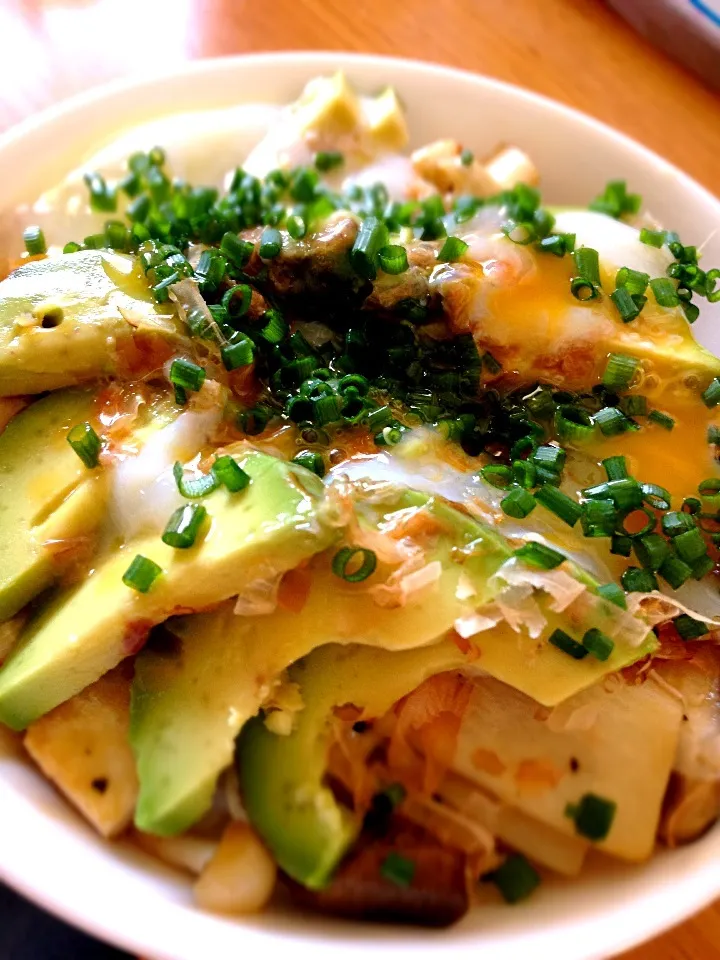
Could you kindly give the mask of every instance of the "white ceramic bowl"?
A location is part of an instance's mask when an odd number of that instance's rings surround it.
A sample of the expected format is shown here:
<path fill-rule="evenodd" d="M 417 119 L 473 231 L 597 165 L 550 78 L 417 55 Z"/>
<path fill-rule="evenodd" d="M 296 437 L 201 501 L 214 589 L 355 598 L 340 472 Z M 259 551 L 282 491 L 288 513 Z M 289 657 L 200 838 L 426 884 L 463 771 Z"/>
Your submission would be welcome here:
<path fill-rule="evenodd" d="M 101 841 L 23 758 L 16 745 L 0 737 L 0 878 L 49 910 L 100 937 L 155 960 L 197 960 L 292 955 L 295 960 L 335 960 L 339 952 L 348 960 L 366 958 L 371 950 L 376 960 L 416 960 L 432 953 L 459 958 L 591 960 L 608 957 L 654 935 L 696 911 L 720 894 L 720 827 L 690 847 L 660 853 L 649 865 L 634 869 L 599 862 L 581 882 L 547 882 L 529 902 L 518 907 L 492 906 L 471 914 L 453 928 L 442 932 L 355 924 L 290 913 L 280 908 L 250 919 L 223 919 L 202 913 L 192 905 L 188 881 L 126 845 Z M 197 62 L 169 75 L 108 86 L 88 93 L 28 121 L 0 139 L 0 213 L 29 198 L 115 137 L 119 130 L 177 111 L 229 106 L 242 101 L 281 103 L 292 100 L 309 77 L 343 67 L 359 88 L 371 92 L 390 82 L 398 89 L 407 107 L 414 144 L 440 136 L 455 136 L 482 155 L 500 141 L 513 141 L 528 151 L 540 168 L 548 202 L 586 204 L 610 178 L 623 178 L 643 193 L 648 208 L 665 224 L 704 247 L 708 262 L 720 263 L 720 203 L 691 179 L 636 143 L 581 114 L 523 90 L 471 74 L 416 62 L 344 54 L 292 53 Z M 720 342 L 709 315 L 696 325 L 705 344 L 718 349 Z M 227 156 L 228 169 L 243 158 Z"/>

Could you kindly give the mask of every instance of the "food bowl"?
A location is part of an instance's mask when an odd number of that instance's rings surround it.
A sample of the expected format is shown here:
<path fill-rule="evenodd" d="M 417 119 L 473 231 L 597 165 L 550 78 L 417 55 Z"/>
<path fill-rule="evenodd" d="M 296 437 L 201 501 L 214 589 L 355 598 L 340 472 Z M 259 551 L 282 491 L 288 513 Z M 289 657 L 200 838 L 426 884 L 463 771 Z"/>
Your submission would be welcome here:
<path fill-rule="evenodd" d="M 643 867 L 622 867 L 598 857 L 581 880 L 546 882 L 531 901 L 516 908 L 492 903 L 470 913 L 460 924 L 441 932 L 343 922 L 297 912 L 279 903 L 258 917 L 230 920 L 201 912 L 192 903 L 189 881 L 122 842 L 109 843 L 97 837 L 29 764 L 16 740 L 4 734 L 0 739 L 0 878 L 44 907 L 101 938 L 154 960 L 200 960 L 291 951 L 296 960 L 327 960 L 339 950 L 348 958 L 374 955 L 380 960 L 442 951 L 455 957 L 484 955 L 500 960 L 529 955 L 567 960 L 594 960 L 612 955 L 654 935 L 701 908 L 720 893 L 720 826 L 689 847 L 660 853 Z M 413 146 L 440 136 L 455 136 L 481 155 L 503 140 L 527 150 L 541 171 L 544 196 L 550 204 L 585 205 L 610 178 L 624 179 L 644 196 L 645 205 L 659 221 L 702 246 L 709 261 L 720 262 L 720 202 L 678 170 L 624 136 L 566 107 L 497 81 L 433 65 L 371 56 L 308 53 L 274 54 L 194 63 L 165 76 L 115 84 L 90 92 L 35 117 L 0 138 L 0 219 L 3 253 L 12 242 L 19 253 L 17 205 L 28 202 L 130 128 L 170 115 L 250 103 L 279 104 L 292 101 L 309 77 L 343 68 L 360 91 L 372 92 L 392 83 L 407 107 Z M 201 172 L 207 163 L 209 180 L 237 164 L 262 129 L 264 110 L 255 111 L 246 136 L 213 138 L 208 126 L 190 130 L 184 158 L 177 158 L 170 142 L 171 158 Z M 717 308 L 709 307 L 695 328 L 701 342 L 720 351 Z"/>

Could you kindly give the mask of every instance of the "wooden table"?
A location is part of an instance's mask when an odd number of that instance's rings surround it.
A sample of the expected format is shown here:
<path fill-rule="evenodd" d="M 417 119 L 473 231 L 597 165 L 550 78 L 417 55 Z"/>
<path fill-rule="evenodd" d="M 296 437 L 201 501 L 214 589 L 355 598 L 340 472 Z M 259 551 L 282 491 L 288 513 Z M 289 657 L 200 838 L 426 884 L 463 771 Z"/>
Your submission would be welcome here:
<path fill-rule="evenodd" d="M 323 49 L 365 51 L 431 60 L 484 73 L 525 86 L 575 106 L 624 131 L 671 160 L 715 192 L 720 192 L 720 97 L 643 41 L 599 0 L 327 0 L 61 0 L 0 0 L 0 130 L 62 97 L 111 78 L 138 71 L 158 70 L 184 59 L 258 51 L 292 49 Z M 652 943 L 627 954 L 623 960 L 720 960 L 720 905 L 716 905 Z"/>

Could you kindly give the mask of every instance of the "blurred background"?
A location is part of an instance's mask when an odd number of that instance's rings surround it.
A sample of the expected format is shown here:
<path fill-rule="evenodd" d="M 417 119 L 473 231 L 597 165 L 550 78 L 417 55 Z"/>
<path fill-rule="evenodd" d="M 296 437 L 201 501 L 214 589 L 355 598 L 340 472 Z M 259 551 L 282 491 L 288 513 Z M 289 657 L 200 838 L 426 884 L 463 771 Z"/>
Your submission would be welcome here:
<path fill-rule="evenodd" d="M 621 130 L 666 157 L 717 194 L 720 187 L 720 0 L 354 0 L 81 0 L 0 0 L 0 135 L 11 126 L 61 99 L 116 78 L 165 72 L 196 58 L 278 50 L 350 50 L 429 60 L 490 75 L 565 102 Z M 125 956 L 73 931 L 0 887 L 0 960 L 111 960 Z M 720 960 L 720 909 L 716 906 L 643 948 L 628 954 L 623 960 Z"/>

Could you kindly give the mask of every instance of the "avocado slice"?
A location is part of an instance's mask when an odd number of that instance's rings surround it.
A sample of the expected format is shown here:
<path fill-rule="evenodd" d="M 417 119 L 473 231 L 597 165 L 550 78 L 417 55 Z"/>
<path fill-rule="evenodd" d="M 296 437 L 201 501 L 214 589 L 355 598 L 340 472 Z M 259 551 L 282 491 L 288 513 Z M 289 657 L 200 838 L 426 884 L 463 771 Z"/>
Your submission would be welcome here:
<path fill-rule="evenodd" d="M 237 743 L 236 762 L 245 809 L 252 824 L 275 857 L 278 864 L 289 876 L 310 889 L 320 889 L 330 881 L 332 873 L 359 833 L 362 823 L 337 801 L 324 783 L 332 708 L 349 703 L 362 709 L 362 718 L 380 717 L 398 700 L 428 678 L 443 671 L 465 667 L 468 659 L 451 640 L 444 640 L 427 648 L 394 652 L 353 645 L 349 647 L 329 645 L 316 650 L 289 670 L 289 679 L 299 685 L 304 707 L 297 715 L 293 732 L 284 736 L 271 732 L 260 715 L 244 726 Z"/>
<path fill-rule="evenodd" d="M 218 775 L 231 763 L 234 737 L 266 700 L 284 669 L 316 647 L 327 642 L 357 643 L 399 650 L 433 644 L 466 609 L 455 594 L 462 571 L 473 580 L 481 600 L 490 596 L 489 579 L 509 555 L 506 543 L 490 530 L 438 500 L 399 491 L 393 510 L 423 505 L 445 528 L 428 560 L 438 560 L 443 567 L 436 587 L 409 604 L 387 608 L 375 604 L 362 584 L 346 583 L 331 571 L 334 549 L 314 557 L 307 570 L 311 589 L 300 612 L 277 608 L 272 614 L 251 617 L 235 616 L 230 608 L 174 620 L 167 627 L 179 643 L 172 653 L 148 647 L 137 657 L 131 709 L 131 741 L 136 757 L 141 786 L 135 824 L 145 831 L 168 836 L 187 829 L 209 809 Z M 451 561 L 453 549 L 474 541 L 484 547 L 460 565 Z M 381 517 L 388 506 L 376 511 Z M 370 525 L 370 515 L 361 522 Z"/>
<path fill-rule="evenodd" d="M 246 583 L 290 569 L 331 542 L 335 534 L 323 502 L 323 483 L 308 470 L 239 445 L 227 448 L 252 479 L 249 488 L 235 495 L 220 487 L 203 500 L 209 518 L 194 547 L 179 551 L 165 545 L 158 536 L 139 536 L 100 560 L 86 581 L 56 597 L 27 625 L 19 644 L 0 671 L 0 721 L 17 731 L 85 688 L 142 645 L 151 627 L 177 612 L 205 608 L 237 594 Z M 122 576 L 137 554 L 153 559 L 164 571 L 147 593 L 139 593 L 123 584 Z"/>
<path fill-rule="evenodd" d="M 94 399 L 90 392 L 81 390 L 62 391 L 37 401 L 14 417 L 0 436 L 0 527 L 4 532 L 5 545 L 0 554 L 0 622 L 9 619 L 54 580 L 63 571 L 63 553 L 54 556 L 44 545 L 48 542 L 86 536 L 99 524 L 107 496 L 107 476 L 102 470 L 88 470 L 66 441 L 67 434 L 72 425 L 91 419 Z"/>
<path fill-rule="evenodd" d="M 394 504 L 375 505 L 357 504 L 360 522 L 369 526 L 415 506 L 428 512 L 444 530 L 426 560 L 440 562 L 441 572 L 435 588 L 400 607 L 377 606 L 363 584 L 348 584 L 331 573 L 332 550 L 315 556 L 306 570 L 311 588 L 299 612 L 280 608 L 265 616 L 238 617 L 228 608 L 171 621 L 168 628 L 177 642 L 171 650 L 147 648 L 137 657 L 132 699 L 131 739 L 141 784 L 135 824 L 146 832 L 171 835 L 187 829 L 209 809 L 217 777 L 231 760 L 233 738 L 268 698 L 284 669 L 317 647 L 327 643 L 360 644 L 397 651 L 418 647 L 428 648 L 448 631 L 457 619 L 496 597 L 503 585 L 492 579 L 512 556 L 510 545 L 491 529 L 437 499 L 409 491 L 396 491 Z M 548 643 L 514 632 L 503 623 L 473 638 L 484 669 L 545 703 L 556 703 L 645 654 L 654 640 L 652 632 L 640 649 L 618 644 L 609 661 L 575 661 Z M 558 625 L 571 633 L 566 618 L 546 610 L 548 625 L 545 637 Z M 461 576 L 475 588 L 471 603 L 458 598 Z M 572 569 L 576 578 L 592 587 L 593 583 L 584 571 Z"/>
<path fill-rule="evenodd" d="M 120 254 L 91 250 L 30 262 L 22 266 L 0 283 L 0 396 L 36 393 L 73 385 L 104 375 L 122 372 L 116 349 L 125 342 L 130 343 L 134 329 L 154 332 L 170 339 L 180 339 L 181 329 L 170 308 L 156 306 L 136 258 Z"/>

